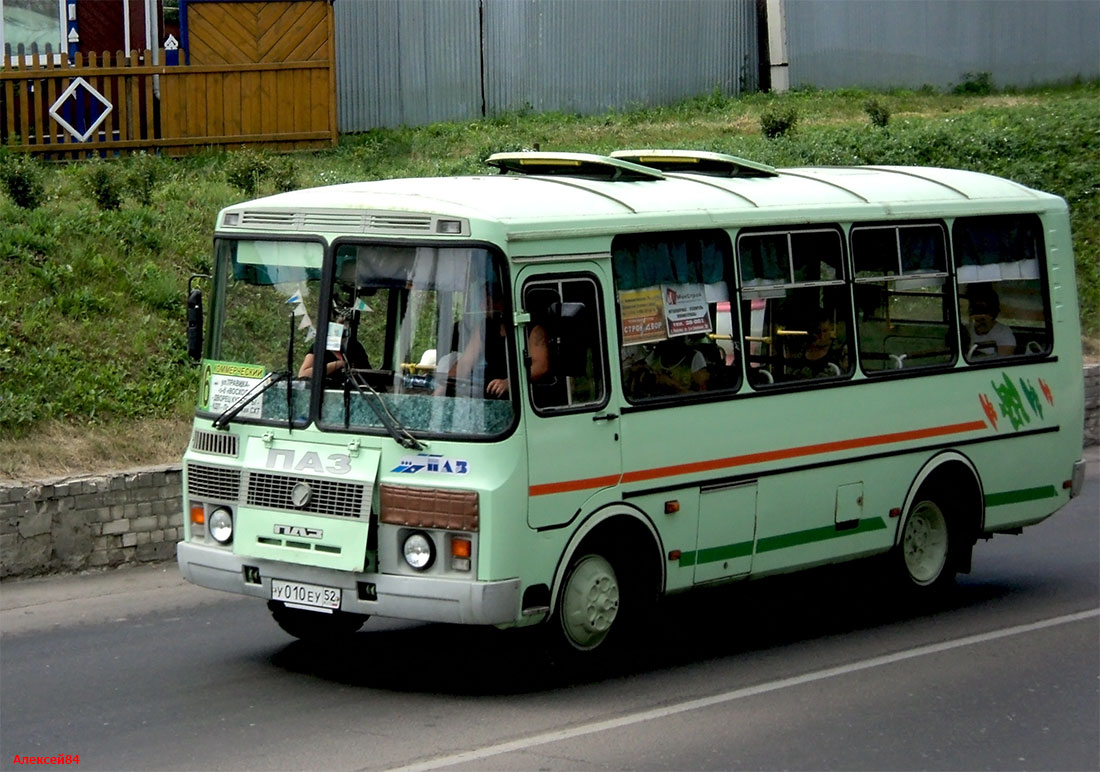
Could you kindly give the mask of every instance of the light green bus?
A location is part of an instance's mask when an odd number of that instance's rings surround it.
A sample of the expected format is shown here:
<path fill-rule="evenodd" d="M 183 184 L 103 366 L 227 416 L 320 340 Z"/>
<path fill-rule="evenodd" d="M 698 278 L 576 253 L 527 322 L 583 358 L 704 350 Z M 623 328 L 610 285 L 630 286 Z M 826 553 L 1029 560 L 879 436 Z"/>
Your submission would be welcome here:
<path fill-rule="evenodd" d="M 374 181 L 292 192 L 228 207 L 218 217 L 204 335 L 200 292 L 190 296 L 191 356 L 202 361 L 201 392 L 184 468 L 185 530 L 177 551 L 180 570 L 196 585 L 262 598 L 285 631 L 302 638 L 350 634 L 370 616 L 506 627 L 544 624 L 569 650 L 603 650 L 650 601 L 692 588 L 879 555 L 899 594 L 931 594 L 968 570 L 975 542 L 1043 521 L 1078 493 L 1083 480 L 1081 349 L 1071 240 L 1065 201 L 1003 179 L 957 170 L 906 167 L 774 168 L 734 157 L 688 150 L 639 150 L 600 155 L 538 152 L 496 154 L 484 176 Z"/>

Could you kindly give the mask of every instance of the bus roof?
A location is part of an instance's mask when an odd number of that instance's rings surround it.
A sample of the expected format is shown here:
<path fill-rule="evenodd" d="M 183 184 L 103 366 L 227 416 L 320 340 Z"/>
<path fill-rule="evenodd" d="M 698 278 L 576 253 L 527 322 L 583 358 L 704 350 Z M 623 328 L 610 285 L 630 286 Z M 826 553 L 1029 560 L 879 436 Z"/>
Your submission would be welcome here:
<path fill-rule="evenodd" d="M 653 176 L 636 173 L 622 175 L 623 168 L 639 166 L 617 158 L 557 153 L 562 162 L 575 166 L 582 174 L 554 165 L 555 154 L 532 154 L 546 159 L 521 172 L 451 177 L 397 179 L 350 183 L 285 193 L 228 207 L 219 219 L 220 228 L 262 231 L 408 235 L 446 232 L 435 228 L 438 218 L 458 218 L 500 225 L 509 239 L 530 239 L 565 228 L 593 233 L 662 228 L 736 227 L 757 224 L 833 219 L 871 220 L 887 217 L 936 217 L 997 211 L 1039 211 L 1066 206 L 1061 199 L 1002 178 L 974 172 L 939 168 L 888 166 L 772 168 L 717 154 L 704 154 L 713 169 L 721 165 L 716 159 L 728 158 L 729 175 L 653 170 Z M 518 166 L 515 154 L 502 154 L 497 165 L 505 172 Z M 227 223 L 225 213 L 238 213 Z"/>

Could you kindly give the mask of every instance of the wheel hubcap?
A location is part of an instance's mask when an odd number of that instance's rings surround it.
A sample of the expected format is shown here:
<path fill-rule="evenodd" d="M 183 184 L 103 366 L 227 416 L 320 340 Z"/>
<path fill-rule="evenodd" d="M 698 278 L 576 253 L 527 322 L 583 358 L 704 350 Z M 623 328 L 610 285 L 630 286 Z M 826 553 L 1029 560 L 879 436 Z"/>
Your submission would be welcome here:
<path fill-rule="evenodd" d="M 597 555 L 588 555 L 578 562 L 570 576 L 563 592 L 561 616 L 563 629 L 571 644 L 580 649 L 590 649 L 598 646 L 608 634 L 617 615 L 619 607 L 619 585 L 613 568 L 607 560 Z"/>
<path fill-rule="evenodd" d="M 941 573 L 947 559 L 948 535 L 946 520 L 940 508 L 934 502 L 921 502 L 909 518 L 903 537 L 903 554 L 907 570 L 913 581 L 920 585 L 926 585 L 935 581 Z"/>

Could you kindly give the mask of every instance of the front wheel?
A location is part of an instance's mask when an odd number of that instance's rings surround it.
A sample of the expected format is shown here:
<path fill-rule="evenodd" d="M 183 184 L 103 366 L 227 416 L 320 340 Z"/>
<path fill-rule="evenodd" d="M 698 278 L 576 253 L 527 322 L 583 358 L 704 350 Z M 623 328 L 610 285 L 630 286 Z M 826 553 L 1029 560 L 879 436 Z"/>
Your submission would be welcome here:
<path fill-rule="evenodd" d="M 559 598 L 557 613 L 563 638 L 569 646 L 578 651 L 590 651 L 600 647 L 611 634 L 621 616 L 622 589 L 619 577 L 612 563 L 600 553 L 588 553 L 574 559 L 563 583 Z"/>
<path fill-rule="evenodd" d="M 895 564 L 904 586 L 913 591 L 926 592 L 945 587 L 953 581 L 955 573 L 952 551 L 952 533 L 944 507 L 934 497 L 919 497 L 906 520 L 900 543 L 895 550 Z"/>
<path fill-rule="evenodd" d="M 289 607 L 279 601 L 268 601 L 268 607 L 278 625 L 287 633 L 300 640 L 317 642 L 337 640 L 351 636 L 360 629 L 369 616 L 337 611 L 330 613 L 317 612 Z"/>

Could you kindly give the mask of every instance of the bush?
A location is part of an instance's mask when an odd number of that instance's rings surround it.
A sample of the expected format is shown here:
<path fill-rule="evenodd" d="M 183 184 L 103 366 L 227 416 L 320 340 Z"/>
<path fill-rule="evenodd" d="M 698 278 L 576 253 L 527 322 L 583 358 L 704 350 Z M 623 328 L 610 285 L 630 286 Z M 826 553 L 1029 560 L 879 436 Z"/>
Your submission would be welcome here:
<path fill-rule="evenodd" d="M 29 156 L 21 155 L 7 156 L 0 156 L 0 180 L 7 194 L 16 205 L 24 209 L 32 210 L 38 208 L 45 200 L 44 174 L 40 163 Z"/>
<path fill-rule="evenodd" d="M 769 139 L 773 139 L 788 135 L 793 129 L 798 119 L 798 114 L 794 107 L 786 107 L 768 110 L 761 114 L 760 123 L 763 135 Z"/>
<path fill-rule="evenodd" d="M 285 192 L 301 187 L 299 179 L 300 174 L 297 161 L 292 156 L 281 156 L 271 160 L 269 164 L 269 176 L 276 192 Z"/>
<path fill-rule="evenodd" d="M 889 122 L 891 115 L 890 110 L 877 99 L 872 98 L 863 103 L 863 109 L 870 119 L 873 125 L 880 128 L 886 128 Z"/>
<path fill-rule="evenodd" d="M 129 170 L 127 177 L 127 186 L 130 192 L 139 203 L 148 207 L 152 202 L 153 192 L 165 174 L 165 164 L 158 156 L 148 154 L 143 151 L 135 155 L 130 159 Z"/>
<path fill-rule="evenodd" d="M 93 160 L 86 166 L 83 176 L 84 186 L 95 201 L 99 209 L 106 211 L 118 210 L 121 206 L 123 197 L 121 176 L 114 165 L 100 160 Z"/>
<path fill-rule="evenodd" d="M 973 96 L 985 96 L 991 94 L 994 89 L 991 73 L 987 72 L 971 73 L 968 72 L 963 74 L 963 82 L 955 86 L 953 90 L 954 94 Z"/>
<path fill-rule="evenodd" d="M 255 195 L 260 186 L 261 181 L 268 177 L 272 170 L 271 163 L 266 154 L 250 149 L 243 149 L 229 154 L 225 170 L 226 178 L 229 183 L 249 196 Z"/>
<path fill-rule="evenodd" d="M 255 196 L 267 182 L 277 192 L 291 191 L 300 187 L 300 172 L 298 160 L 290 156 L 272 156 L 263 151 L 245 149 L 230 154 L 226 166 L 226 178 L 229 183 L 249 196 Z"/>

